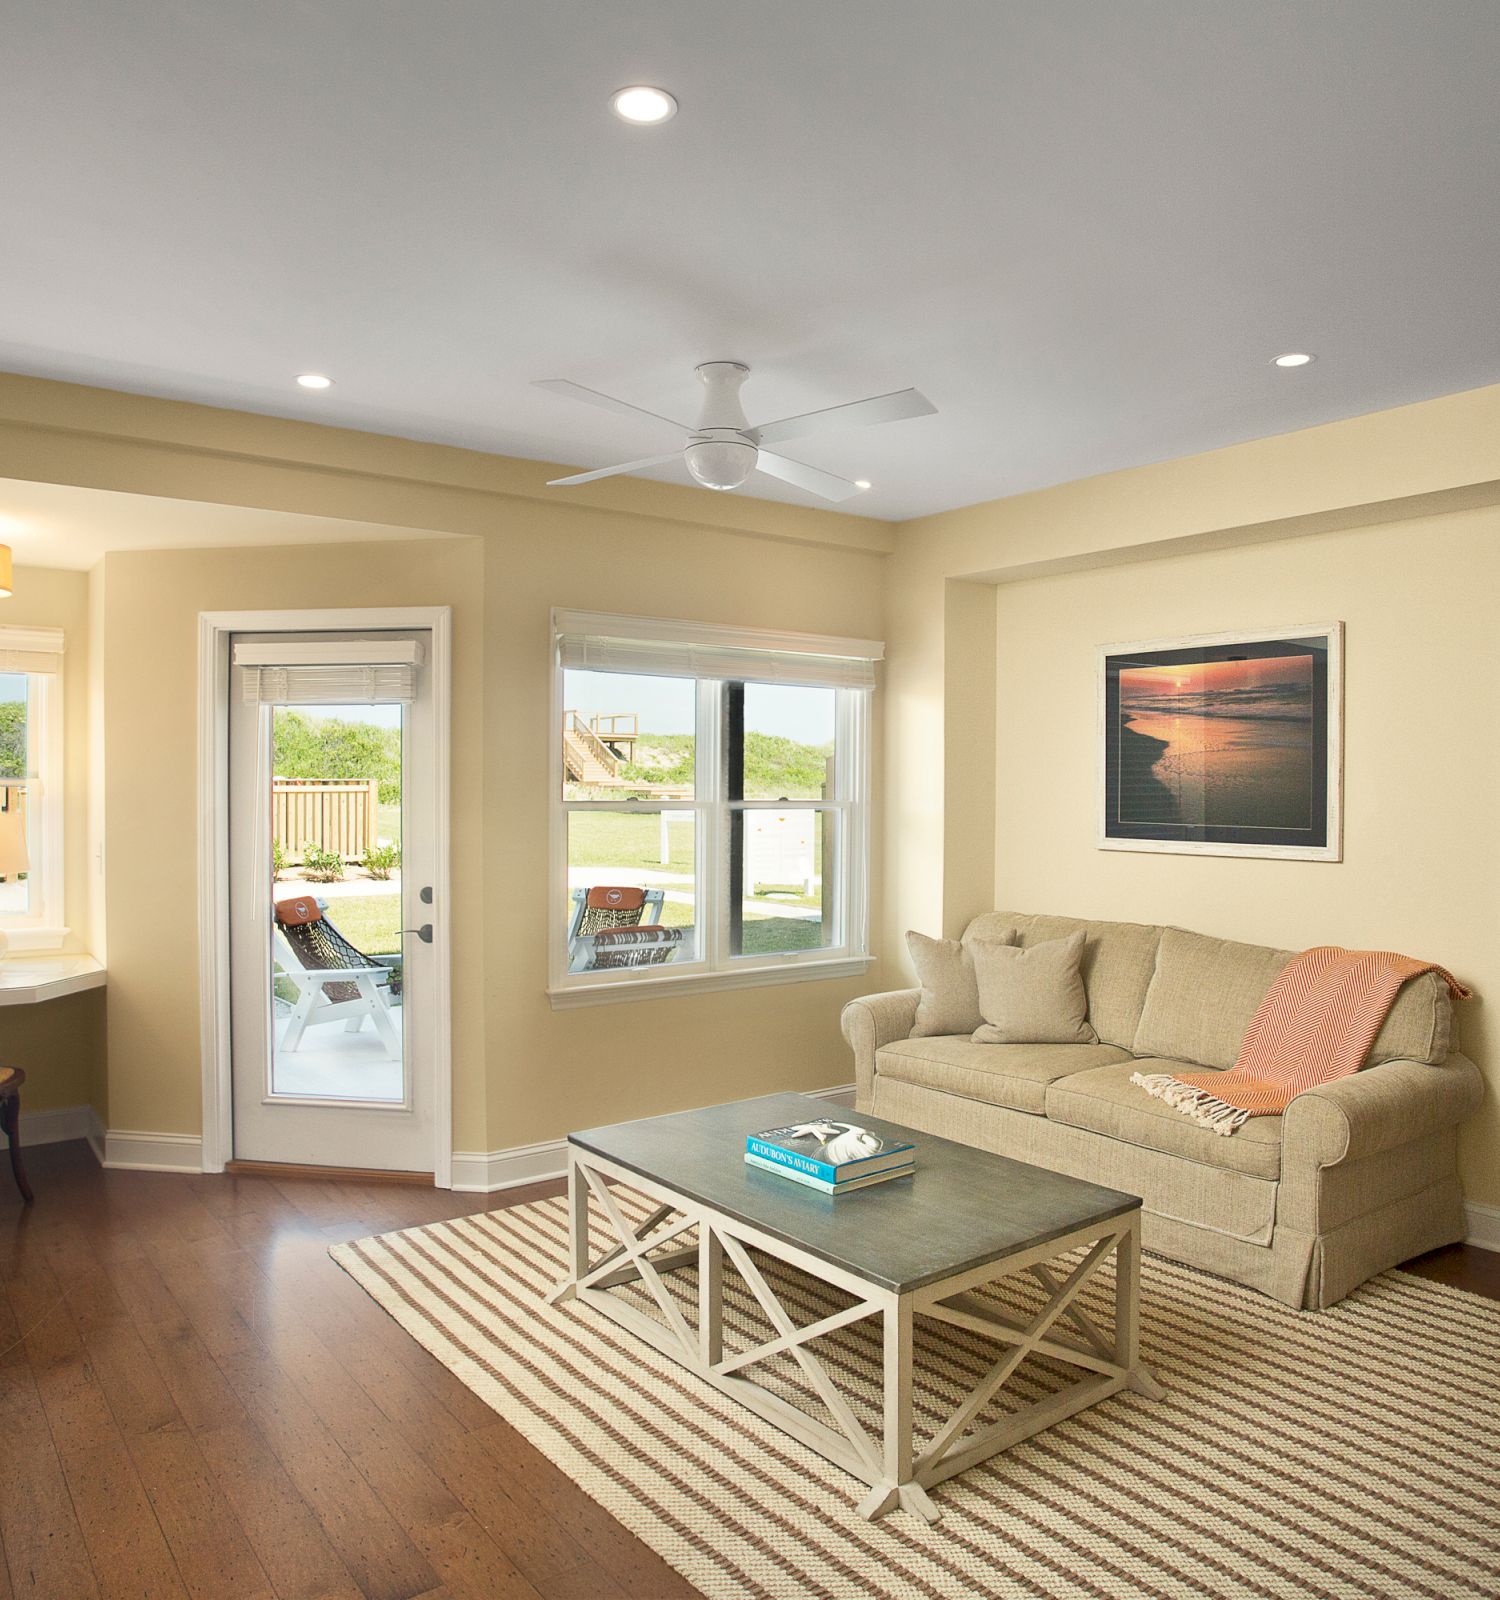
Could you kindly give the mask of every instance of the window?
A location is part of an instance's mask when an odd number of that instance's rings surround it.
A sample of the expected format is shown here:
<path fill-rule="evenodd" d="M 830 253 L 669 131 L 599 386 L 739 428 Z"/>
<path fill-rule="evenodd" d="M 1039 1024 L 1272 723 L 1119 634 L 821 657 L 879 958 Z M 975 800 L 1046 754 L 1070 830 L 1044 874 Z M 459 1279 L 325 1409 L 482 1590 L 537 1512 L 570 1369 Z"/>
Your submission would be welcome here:
<path fill-rule="evenodd" d="M 62 630 L 0 626 L 0 929 L 15 950 L 53 950 L 61 948 L 68 930 L 63 924 L 63 893 L 61 683 L 63 639 Z"/>
<path fill-rule="evenodd" d="M 553 1004 L 581 1004 L 638 993 L 645 986 L 683 990 L 859 973 L 867 967 L 869 708 L 880 644 L 561 611 L 553 615 L 556 659 L 554 870 L 550 967 Z"/>

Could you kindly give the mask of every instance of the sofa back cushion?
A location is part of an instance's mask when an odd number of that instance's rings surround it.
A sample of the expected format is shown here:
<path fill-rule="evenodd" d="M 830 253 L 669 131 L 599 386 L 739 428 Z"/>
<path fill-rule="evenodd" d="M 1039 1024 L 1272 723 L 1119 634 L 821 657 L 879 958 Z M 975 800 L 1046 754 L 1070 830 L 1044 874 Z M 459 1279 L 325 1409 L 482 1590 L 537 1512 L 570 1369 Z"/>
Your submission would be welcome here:
<path fill-rule="evenodd" d="M 1101 1043 L 1132 1050 L 1147 991 L 1152 981 L 1161 927 L 1131 923 L 1095 921 L 1066 917 L 997 911 L 976 917 L 963 936 L 966 943 L 975 938 L 1003 938 L 1008 932 L 1023 947 L 1064 938 L 1082 929 L 1086 937 L 1080 969 L 1087 997 L 1088 1020 Z"/>
<path fill-rule="evenodd" d="M 1087 997 L 1080 971 L 1085 935 L 1081 928 L 1065 938 L 1021 947 L 978 937 L 970 941 L 983 1024 L 972 1035 L 973 1042 L 983 1044 L 1098 1044 L 1096 1033 L 1087 1020 Z"/>
<path fill-rule="evenodd" d="M 1170 928 L 1163 930 L 1133 1047 L 1135 1055 L 1181 1060 L 1227 1070 L 1237 1061 L 1246 1031 L 1263 997 L 1295 952 L 1235 942 Z M 1365 1061 L 1367 1066 L 1394 1059 L 1411 1059 L 1435 1064 L 1445 1060 L 1451 1048 L 1452 1010 L 1447 988 L 1435 974 L 1424 974 L 1403 986 Z"/>
<path fill-rule="evenodd" d="M 910 1037 L 970 1035 L 984 1023 L 973 961 L 975 944 L 931 937 L 911 929 L 906 935 L 909 954 L 922 989 Z M 1000 930 L 979 943 L 1014 943 L 1014 930 Z"/>

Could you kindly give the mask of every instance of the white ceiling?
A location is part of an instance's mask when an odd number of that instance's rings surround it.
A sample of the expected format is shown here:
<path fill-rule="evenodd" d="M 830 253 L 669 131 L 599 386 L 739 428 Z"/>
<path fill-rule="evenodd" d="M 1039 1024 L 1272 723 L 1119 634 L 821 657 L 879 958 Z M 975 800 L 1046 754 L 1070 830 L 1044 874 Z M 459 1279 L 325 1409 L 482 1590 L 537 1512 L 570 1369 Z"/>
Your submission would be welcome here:
<path fill-rule="evenodd" d="M 234 506 L 203 503 L 31 481 L 0 479 L 0 542 L 10 546 L 17 564 L 87 570 L 106 552 L 241 546 L 298 545 L 450 537 L 431 531 Z"/>
<path fill-rule="evenodd" d="M 916 384 L 938 404 L 940 416 L 809 440 L 788 453 L 876 486 L 847 509 L 900 518 L 1499 381 L 1500 7 L 1491 0 L 858 0 L 763 0 L 752 6 L 570 0 L 273 0 L 238 6 L 154 0 L 9 0 L 0 68 L 0 368 L 594 467 L 673 448 L 672 434 L 531 389 L 529 379 L 564 376 L 670 414 L 692 413 L 695 362 L 729 356 L 753 365 L 744 401 L 753 422 Z M 639 80 L 671 88 L 682 112 L 661 129 L 625 128 L 606 112 L 609 91 Z M 1321 358 L 1302 372 L 1277 372 L 1268 358 L 1303 347 Z M 301 370 L 329 371 L 338 387 L 312 396 L 291 383 Z M 754 492 L 794 500 L 799 492 L 757 475 Z"/>

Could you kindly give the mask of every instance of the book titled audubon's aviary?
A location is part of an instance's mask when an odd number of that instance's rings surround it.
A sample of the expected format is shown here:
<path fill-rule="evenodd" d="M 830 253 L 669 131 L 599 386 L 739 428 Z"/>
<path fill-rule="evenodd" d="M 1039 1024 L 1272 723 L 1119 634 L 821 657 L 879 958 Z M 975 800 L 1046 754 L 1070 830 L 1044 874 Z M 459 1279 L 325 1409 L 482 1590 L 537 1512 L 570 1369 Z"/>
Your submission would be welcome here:
<path fill-rule="evenodd" d="M 801 1174 L 822 1184 L 839 1185 L 911 1168 L 915 1149 L 911 1142 L 888 1139 L 857 1124 L 831 1119 L 818 1119 L 747 1135 L 745 1156 L 758 1158 L 754 1164 Z"/>

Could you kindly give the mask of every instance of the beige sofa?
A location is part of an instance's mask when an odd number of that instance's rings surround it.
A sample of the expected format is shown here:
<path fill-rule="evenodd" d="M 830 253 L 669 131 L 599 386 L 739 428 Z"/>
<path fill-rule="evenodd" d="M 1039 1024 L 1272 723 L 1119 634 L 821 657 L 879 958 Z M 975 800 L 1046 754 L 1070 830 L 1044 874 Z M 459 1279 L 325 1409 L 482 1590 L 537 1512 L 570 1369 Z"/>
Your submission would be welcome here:
<path fill-rule="evenodd" d="M 1482 1099 L 1482 1079 L 1474 1064 L 1456 1052 L 1450 994 L 1435 974 L 1420 976 L 1403 987 L 1360 1073 L 1298 1095 L 1282 1116 L 1253 1118 L 1230 1138 L 1207 1130 L 1129 1082 L 1132 1072 L 1232 1067 L 1253 1011 L 1292 952 L 1224 941 L 1167 927 L 998 912 L 976 918 L 963 937 L 998 936 L 1013 928 L 1024 946 L 1086 930 L 1083 974 L 1097 1045 L 978 1045 L 965 1036 L 911 1038 L 920 990 L 911 989 L 856 999 L 843 1009 L 842 1029 L 855 1054 L 859 1110 L 1142 1196 L 1145 1248 L 1243 1282 L 1297 1307 L 1327 1307 L 1378 1271 L 1464 1235 L 1456 1156 L 1457 1127 Z"/>

